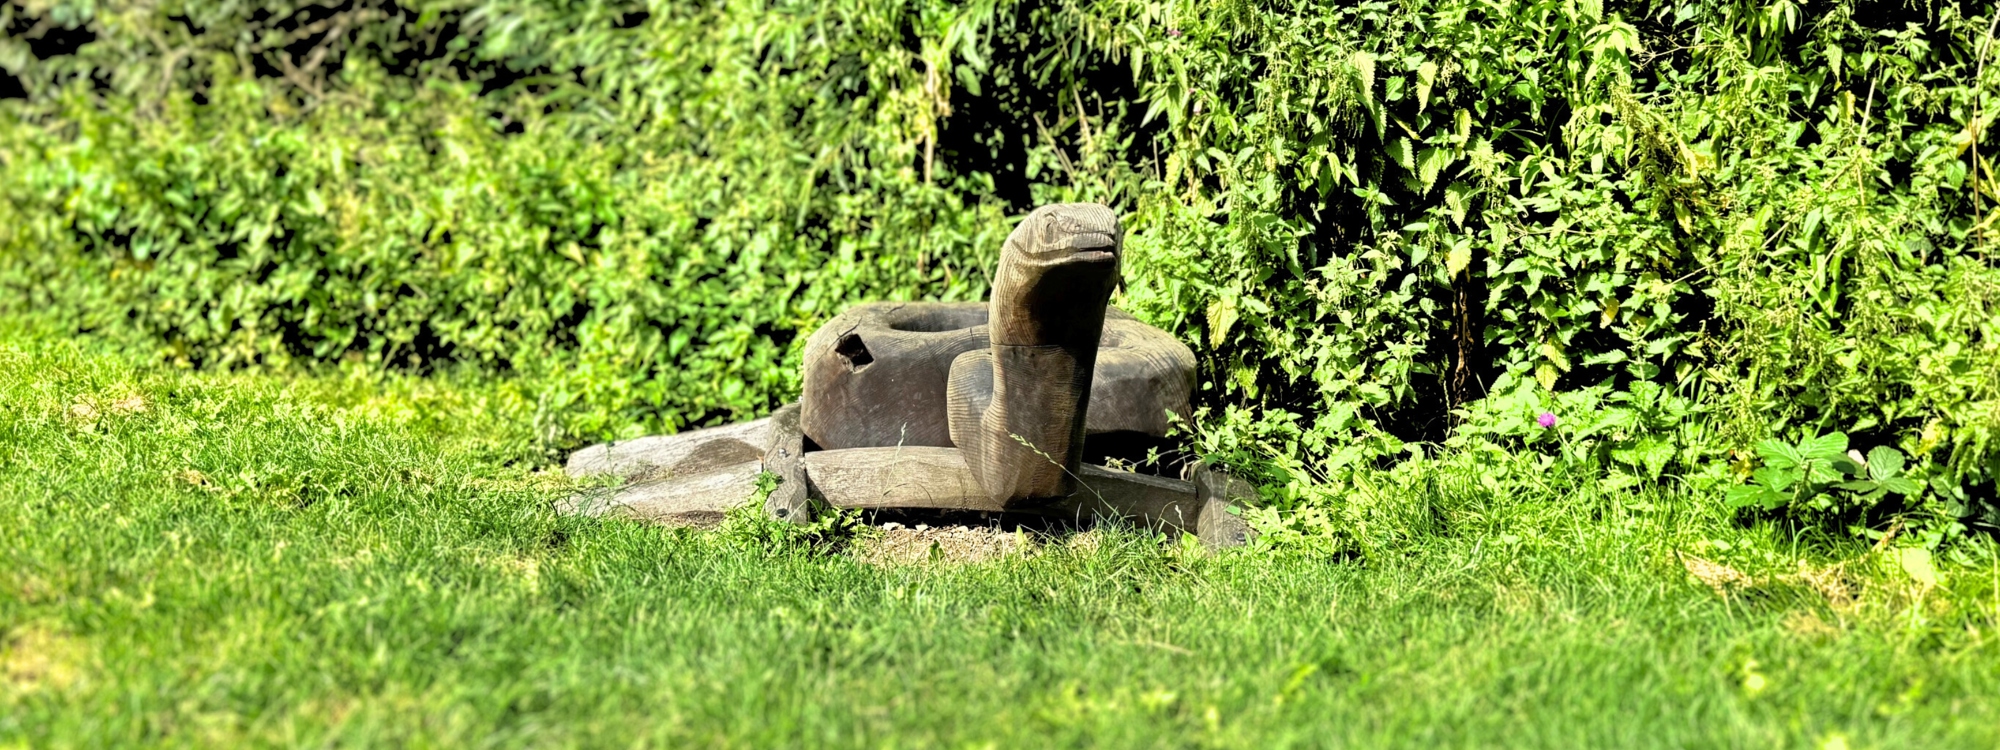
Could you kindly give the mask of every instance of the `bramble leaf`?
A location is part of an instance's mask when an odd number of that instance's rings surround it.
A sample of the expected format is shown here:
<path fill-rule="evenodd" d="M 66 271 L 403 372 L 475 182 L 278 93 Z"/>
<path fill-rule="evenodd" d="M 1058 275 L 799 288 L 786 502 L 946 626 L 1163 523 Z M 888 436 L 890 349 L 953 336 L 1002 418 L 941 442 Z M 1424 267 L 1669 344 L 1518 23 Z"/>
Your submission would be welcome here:
<path fill-rule="evenodd" d="M 1905 496 L 1917 494 L 1922 491 L 1922 486 L 1913 480 L 1903 477 L 1891 477 L 1878 481 L 1879 486 L 1886 491 Z"/>
<path fill-rule="evenodd" d="M 1752 476 L 1757 483 L 1774 490 L 1781 491 L 1788 490 L 1797 482 L 1802 474 L 1796 470 L 1768 466 L 1753 472 Z"/>
<path fill-rule="evenodd" d="M 1798 449 L 1787 443 L 1776 439 L 1767 439 L 1756 444 L 1755 449 L 1770 467 L 1781 469 L 1787 469 L 1797 467 L 1805 462 L 1805 458 Z"/>
<path fill-rule="evenodd" d="M 1899 450 L 1886 446 L 1879 446 L 1869 451 L 1867 459 L 1867 470 L 1870 477 L 1878 481 L 1898 476 L 1904 467 L 1904 456 Z"/>
<path fill-rule="evenodd" d="M 1798 451 L 1806 459 L 1829 460 L 1842 456 L 1848 448 L 1848 436 L 1843 433 L 1835 432 L 1805 440 L 1798 445 Z"/>
<path fill-rule="evenodd" d="M 1939 581 L 1930 550 L 1920 547 L 1898 549 L 1897 554 L 1899 565 L 1910 578 L 1925 587 L 1935 587 Z"/>

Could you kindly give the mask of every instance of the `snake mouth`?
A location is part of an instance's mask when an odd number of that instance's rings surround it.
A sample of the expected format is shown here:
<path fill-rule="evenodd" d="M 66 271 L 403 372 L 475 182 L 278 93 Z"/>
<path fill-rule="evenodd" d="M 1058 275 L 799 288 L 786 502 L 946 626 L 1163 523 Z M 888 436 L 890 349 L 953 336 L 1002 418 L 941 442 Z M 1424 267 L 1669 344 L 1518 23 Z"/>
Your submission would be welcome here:
<path fill-rule="evenodd" d="M 1117 260 L 1118 240 L 1113 234 L 1102 232 L 1080 232 L 1070 236 L 1064 245 L 1070 251 L 1064 261 L 1070 263 L 1108 263 Z"/>

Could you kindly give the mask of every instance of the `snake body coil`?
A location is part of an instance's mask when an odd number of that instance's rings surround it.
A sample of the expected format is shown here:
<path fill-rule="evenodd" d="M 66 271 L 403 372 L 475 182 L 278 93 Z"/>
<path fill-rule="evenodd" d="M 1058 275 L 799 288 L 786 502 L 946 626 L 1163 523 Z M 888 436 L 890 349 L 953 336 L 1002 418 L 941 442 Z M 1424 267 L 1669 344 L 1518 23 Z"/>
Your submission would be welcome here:
<path fill-rule="evenodd" d="M 1097 204 L 1060 204 L 1040 208 L 1023 220 L 1004 244 L 989 303 L 873 303 L 848 310 L 814 333 L 807 343 L 801 426 L 816 448 L 831 449 L 901 445 L 958 447 L 984 493 L 1010 506 L 1028 507 L 1072 493 L 1086 432 L 1165 435 L 1169 412 L 1186 417 L 1194 367 L 1192 352 L 1169 335 L 1107 306 L 1122 261 L 1122 229 L 1114 211 Z"/>

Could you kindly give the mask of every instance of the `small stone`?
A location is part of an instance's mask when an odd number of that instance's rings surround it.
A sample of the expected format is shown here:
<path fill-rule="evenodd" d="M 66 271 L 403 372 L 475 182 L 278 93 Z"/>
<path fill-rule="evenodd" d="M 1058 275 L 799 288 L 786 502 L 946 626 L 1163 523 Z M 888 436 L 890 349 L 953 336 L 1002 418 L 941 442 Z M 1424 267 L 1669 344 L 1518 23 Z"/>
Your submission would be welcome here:
<path fill-rule="evenodd" d="M 885 523 L 882 527 L 885 530 L 898 530 L 903 528 L 903 524 L 894 521 Z"/>
<path fill-rule="evenodd" d="M 913 528 L 918 531 L 924 531 L 930 528 L 927 524 L 918 524 Z"/>

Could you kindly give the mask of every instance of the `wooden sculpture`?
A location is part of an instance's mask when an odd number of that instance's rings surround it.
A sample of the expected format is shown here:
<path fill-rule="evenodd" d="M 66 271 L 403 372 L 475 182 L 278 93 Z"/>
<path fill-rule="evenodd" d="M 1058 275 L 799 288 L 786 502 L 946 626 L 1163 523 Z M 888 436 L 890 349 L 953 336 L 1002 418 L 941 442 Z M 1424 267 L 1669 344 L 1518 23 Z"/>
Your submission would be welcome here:
<path fill-rule="evenodd" d="M 1085 435 L 1165 436 L 1171 415 L 1186 416 L 1194 374 L 1193 353 L 1169 335 L 1108 306 L 1122 261 L 1122 230 L 1115 212 L 1097 204 L 1058 204 L 1037 209 L 1012 232 L 1003 247 L 990 303 L 872 303 L 849 309 L 807 339 L 803 400 L 755 422 L 587 448 L 570 457 L 571 474 L 614 473 L 634 482 L 606 498 L 576 498 L 566 507 L 573 512 L 610 513 L 681 522 L 707 521 L 753 494 L 758 475 L 768 471 L 780 480 L 765 506 L 774 517 L 805 523 L 815 503 L 854 508 L 931 508 L 1123 519 L 1160 529 L 1192 531 L 1216 547 L 1244 543 L 1250 531 L 1229 507 L 1254 495 L 1248 486 L 1221 473 L 1195 466 L 1192 482 L 1083 464 Z"/>

